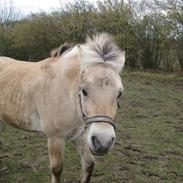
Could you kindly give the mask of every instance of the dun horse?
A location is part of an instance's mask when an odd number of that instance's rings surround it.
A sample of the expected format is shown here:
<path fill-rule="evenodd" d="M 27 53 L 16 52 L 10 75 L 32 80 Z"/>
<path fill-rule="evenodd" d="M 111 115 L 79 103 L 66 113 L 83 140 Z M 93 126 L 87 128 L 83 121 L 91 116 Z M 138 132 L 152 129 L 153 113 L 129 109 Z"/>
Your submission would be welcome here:
<path fill-rule="evenodd" d="M 115 139 L 115 117 L 118 105 L 118 102 L 123 90 L 121 79 L 119 73 L 124 66 L 125 58 L 125 53 L 119 49 L 110 35 L 103 33 L 87 39 L 86 44 L 77 45 L 71 48 L 66 45 L 61 46 L 59 49 L 53 52 L 51 57 L 39 62 L 35 63 L 20 61 L 5 57 L 0 57 L 0 129 L 2 130 L 4 125 L 8 124 L 21 129 L 32 131 L 43 132 L 48 138 L 48 148 L 52 178 L 50 183 L 59 183 L 63 165 L 64 148 L 65 140 L 73 140 L 81 157 L 82 167 L 82 171 L 80 183 L 89 183 L 94 166 L 94 155 L 104 155 L 112 149 Z"/>

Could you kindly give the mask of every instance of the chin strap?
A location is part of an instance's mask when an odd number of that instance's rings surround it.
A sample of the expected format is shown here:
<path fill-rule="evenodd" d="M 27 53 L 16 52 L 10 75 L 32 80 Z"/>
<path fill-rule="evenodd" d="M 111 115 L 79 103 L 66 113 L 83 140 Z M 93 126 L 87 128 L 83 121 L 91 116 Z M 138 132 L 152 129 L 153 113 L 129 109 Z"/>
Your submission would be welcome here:
<path fill-rule="evenodd" d="M 79 94 L 79 101 L 82 114 L 83 119 L 86 125 L 85 128 L 89 127 L 87 126 L 93 123 L 101 123 L 99 122 L 107 123 L 113 126 L 113 127 L 115 131 L 116 127 L 114 119 L 106 115 L 98 115 L 90 117 L 87 117 L 84 112 L 83 109 L 82 101 L 81 98 L 81 94 Z"/>

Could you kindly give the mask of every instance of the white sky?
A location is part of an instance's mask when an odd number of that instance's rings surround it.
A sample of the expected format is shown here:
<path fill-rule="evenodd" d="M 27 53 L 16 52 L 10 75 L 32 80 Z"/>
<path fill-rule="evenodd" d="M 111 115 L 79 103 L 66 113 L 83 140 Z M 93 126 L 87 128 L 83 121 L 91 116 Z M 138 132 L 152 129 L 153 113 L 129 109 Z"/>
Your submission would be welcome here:
<path fill-rule="evenodd" d="M 43 10 L 49 12 L 49 11 L 54 9 L 60 7 L 60 3 L 62 5 L 64 5 L 70 2 L 72 2 L 75 0 L 0 0 L 0 5 L 5 2 L 7 4 L 9 3 L 7 2 L 13 3 L 13 5 L 17 8 L 24 14 L 28 14 L 32 12 L 40 12 L 38 11 Z M 90 2 L 94 2 L 94 3 L 98 0 L 89 0 Z"/>

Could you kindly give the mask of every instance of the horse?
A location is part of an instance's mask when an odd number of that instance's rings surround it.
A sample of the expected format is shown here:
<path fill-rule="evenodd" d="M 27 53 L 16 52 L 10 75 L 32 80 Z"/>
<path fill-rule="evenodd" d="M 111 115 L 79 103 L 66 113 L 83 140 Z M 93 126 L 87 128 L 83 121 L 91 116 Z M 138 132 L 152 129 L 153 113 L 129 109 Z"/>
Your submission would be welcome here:
<path fill-rule="evenodd" d="M 51 183 L 59 183 L 61 173 L 63 169 L 64 149 L 65 141 L 69 140 L 73 141 L 77 150 L 81 157 L 82 171 L 79 183 L 89 183 L 94 167 L 95 156 L 105 155 L 113 148 L 116 137 L 115 128 L 115 118 L 117 111 L 120 98 L 123 93 L 123 86 L 120 74 L 125 62 L 125 52 L 121 50 L 114 40 L 113 36 L 106 33 L 99 33 L 87 38 L 85 43 L 76 45 L 71 47 L 66 44 L 53 51 L 50 57 L 44 60 L 37 62 L 18 61 L 7 57 L 0 57 L 0 130 L 1 132 L 6 124 L 25 130 L 44 133 L 48 139 L 48 151 L 50 163 Z"/>

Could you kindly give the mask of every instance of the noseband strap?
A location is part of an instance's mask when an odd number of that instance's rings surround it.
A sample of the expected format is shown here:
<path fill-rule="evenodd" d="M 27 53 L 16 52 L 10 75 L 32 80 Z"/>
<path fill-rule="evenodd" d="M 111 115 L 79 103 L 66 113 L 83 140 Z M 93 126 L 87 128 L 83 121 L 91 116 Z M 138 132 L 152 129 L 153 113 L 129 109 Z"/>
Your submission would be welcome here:
<path fill-rule="evenodd" d="M 104 115 L 98 115 L 90 117 L 87 117 L 84 112 L 83 109 L 82 101 L 81 98 L 81 94 L 79 94 L 79 101 L 82 114 L 83 119 L 86 125 L 86 129 L 87 127 L 87 126 L 93 123 L 98 123 L 102 122 L 107 123 L 113 126 L 114 129 L 116 129 L 116 127 L 114 119 L 108 116 Z"/>
<path fill-rule="evenodd" d="M 110 117 L 108 116 L 100 115 L 96 115 L 98 116 L 94 116 L 86 118 L 86 122 L 85 120 L 86 126 L 93 123 L 97 123 L 104 122 L 109 124 L 113 126 L 115 130 L 115 128 L 116 128 L 114 120 Z"/>

